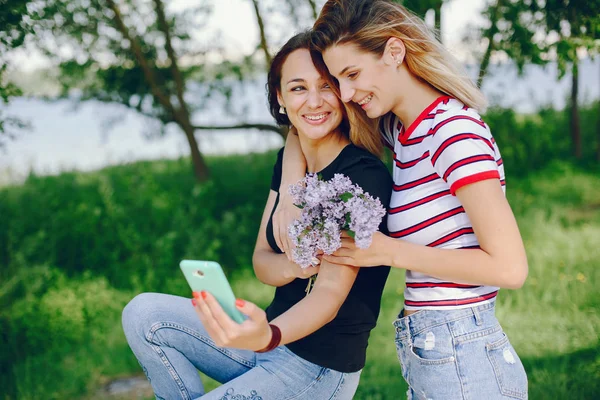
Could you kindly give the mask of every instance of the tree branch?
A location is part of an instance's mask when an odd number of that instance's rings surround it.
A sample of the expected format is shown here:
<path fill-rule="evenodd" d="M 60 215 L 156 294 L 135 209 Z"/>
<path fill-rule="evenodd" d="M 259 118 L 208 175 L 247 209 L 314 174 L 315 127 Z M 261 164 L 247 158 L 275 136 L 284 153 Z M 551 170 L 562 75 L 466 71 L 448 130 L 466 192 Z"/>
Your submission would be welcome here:
<path fill-rule="evenodd" d="M 316 3 L 315 2 L 314 0 L 307 0 L 310 6 L 312 11 L 313 19 L 316 20 L 318 16 Z"/>
<path fill-rule="evenodd" d="M 172 46 L 172 40 L 168 23 L 167 23 L 163 4 L 161 0 L 154 0 L 156 10 L 159 29 L 165 34 L 165 48 L 170 61 L 170 69 L 176 85 L 177 97 L 181 108 L 187 113 L 187 109 L 184 97 L 185 86 L 177 61 L 177 57 Z"/>
<path fill-rule="evenodd" d="M 485 75 L 487 71 L 492 53 L 494 49 L 494 37 L 498 30 L 497 23 L 500 16 L 500 8 L 502 5 L 503 0 L 497 0 L 496 5 L 492 7 L 492 11 L 490 14 L 490 21 L 491 25 L 487 32 L 486 38 L 488 39 L 487 47 L 481 62 L 478 76 L 477 85 L 480 88 Z"/>
<path fill-rule="evenodd" d="M 264 53 L 267 65 L 270 65 L 272 58 L 269 51 L 266 36 L 264 24 L 262 18 L 257 0 L 252 0 L 260 32 L 260 42 L 261 42 L 260 46 Z"/>
<path fill-rule="evenodd" d="M 157 82 L 154 74 L 148 62 L 143 54 L 141 46 L 137 38 L 133 37 L 124 22 L 120 11 L 114 0 L 107 0 L 108 5 L 115 15 L 115 21 L 118 29 L 125 39 L 129 41 L 133 53 L 137 61 L 142 69 L 147 82 L 150 86 L 152 93 L 161 104 L 166 109 L 176 117 L 176 111 L 168 96 L 162 91 Z"/>
<path fill-rule="evenodd" d="M 280 127 L 273 125 L 256 123 L 258 124 L 246 123 L 241 123 L 241 124 L 225 126 L 205 126 L 201 125 L 192 127 L 196 130 L 225 130 L 248 129 L 254 129 L 274 132 L 284 136 L 285 128 Z"/>

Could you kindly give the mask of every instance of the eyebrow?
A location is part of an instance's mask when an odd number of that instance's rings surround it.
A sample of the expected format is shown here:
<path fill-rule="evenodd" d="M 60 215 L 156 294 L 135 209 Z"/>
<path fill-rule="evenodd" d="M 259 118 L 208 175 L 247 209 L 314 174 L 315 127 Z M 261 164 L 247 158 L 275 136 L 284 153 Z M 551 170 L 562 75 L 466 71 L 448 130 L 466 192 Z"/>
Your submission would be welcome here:
<path fill-rule="evenodd" d="M 351 65 L 346 67 L 339 73 L 339 76 L 343 75 L 346 71 L 357 66 L 353 65 Z"/>
<path fill-rule="evenodd" d="M 304 82 L 305 80 L 301 78 L 297 78 L 290 80 L 286 83 L 289 84 L 295 82 Z"/>

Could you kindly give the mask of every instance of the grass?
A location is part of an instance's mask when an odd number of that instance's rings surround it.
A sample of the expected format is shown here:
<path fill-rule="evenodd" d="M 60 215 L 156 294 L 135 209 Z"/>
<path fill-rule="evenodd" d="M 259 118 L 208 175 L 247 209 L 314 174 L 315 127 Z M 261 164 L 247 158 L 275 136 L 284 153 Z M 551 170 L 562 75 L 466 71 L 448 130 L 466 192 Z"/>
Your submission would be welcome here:
<path fill-rule="evenodd" d="M 216 180 L 210 185 L 196 186 L 190 181 L 187 163 L 163 161 L 116 167 L 95 173 L 31 179 L 22 186 L 0 190 L 0 211 L 8 228 L 0 231 L 1 264 L 9 268 L 0 273 L 0 302 L 8 305 L 0 310 L 0 338 L 5 344 L 0 353 L 0 387 L 5 388 L 0 399 L 92 399 L 103 384 L 115 378 L 141 374 L 141 370 L 127 346 L 120 328 L 120 310 L 137 292 L 155 290 L 188 296 L 188 289 L 174 267 L 173 258 L 198 257 L 227 258 L 235 294 L 266 307 L 274 290 L 257 282 L 249 267 L 253 230 L 261 213 L 267 185 L 261 182 L 269 176 L 273 153 L 263 156 L 252 155 L 245 164 L 234 158 L 210 159 Z M 598 293 L 600 250 L 600 179 L 597 174 L 556 162 L 540 172 L 508 182 L 508 197 L 519 223 L 529 259 L 530 274 L 522 290 L 501 290 L 498 300 L 497 315 L 528 371 L 530 399 L 591 399 L 600 397 L 600 297 Z M 402 399 L 406 390 L 395 351 L 392 323 L 402 305 L 403 273 L 394 269 L 385 288 L 379 322 L 372 335 L 356 399 Z M 239 255 L 233 256 L 226 235 L 239 214 L 250 214 L 240 232 Z M 224 184 L 226 176 L 239 176 L 252 194 L 245 203 L 234 196 L 238 189 Z M 56 246 L 85 246 L 85 259 L 77 251 Z M 208 390 L 219 384 L 205 378 Z M 117 240 L 106 238 L 92 239 L 100 235 L 116 235 Z M 119 241 L 126 241 L 126 248 L 121 250 Z M 238 262 L 243 268 L 230 268 Z"/>

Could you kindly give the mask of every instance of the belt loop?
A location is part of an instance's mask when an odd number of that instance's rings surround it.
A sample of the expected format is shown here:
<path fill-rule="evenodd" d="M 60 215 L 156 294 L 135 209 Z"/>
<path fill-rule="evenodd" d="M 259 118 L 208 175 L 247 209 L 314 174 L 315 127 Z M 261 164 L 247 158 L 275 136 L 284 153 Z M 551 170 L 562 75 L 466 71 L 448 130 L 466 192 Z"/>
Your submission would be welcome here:
<path fill-rule="evenodd" d="M 477 326 L 480 326 L 484 323 L 483 322 L 482 318 L 477 307 L 472 307 L 472 311 L 475 319 L 475 322 Z"/>

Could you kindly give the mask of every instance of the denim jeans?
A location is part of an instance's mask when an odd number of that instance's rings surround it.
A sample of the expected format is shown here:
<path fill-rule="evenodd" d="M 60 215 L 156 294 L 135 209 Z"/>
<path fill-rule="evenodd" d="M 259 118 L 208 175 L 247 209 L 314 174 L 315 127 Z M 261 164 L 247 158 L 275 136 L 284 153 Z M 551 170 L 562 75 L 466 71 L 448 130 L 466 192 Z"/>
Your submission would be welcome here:
<path fill-rule="evenodd" d="M 467 400 L 522 399 L 527 399 L 527 377 L 522 364 L 495 316 L 493 302 L 470 308 L 454 310 L 422 310 L 405 317 L 400 316 L 394 323 L 396 330 L 396 346 L 404 378 L 410 386 L 407 395 L 409 400 L 463 399 Z"/>
<path fill-rule="evenodd" d="M 344 373 L 321 367 L 297 356 L 283 345 L 268 353 L 256 353 L 252 351 L 217 347 L 203 327 L 188 298 L 155 293 L 145 293 L 137 296 L 124 308 L 122 319 L 123 327 L 128 343 L 141 365 L 155 393 L 156 398 L 169 400 L 176 399 L 262 400 L 275 399 L 351 399 L 357 388 L 361 372 Z M 224 385 L 206 394 L 197 370 L 199 370 Z"/>

